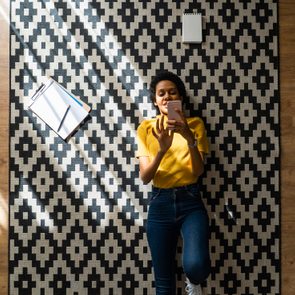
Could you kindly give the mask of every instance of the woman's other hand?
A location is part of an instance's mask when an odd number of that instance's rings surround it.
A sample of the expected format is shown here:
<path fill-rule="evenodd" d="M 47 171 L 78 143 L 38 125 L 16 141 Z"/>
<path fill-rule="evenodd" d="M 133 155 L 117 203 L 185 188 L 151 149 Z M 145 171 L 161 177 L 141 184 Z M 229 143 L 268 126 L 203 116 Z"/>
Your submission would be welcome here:
<path fill-rule="evenodd" d="M 156 132 L 153 127 L 152 131 L 153 135 L 157 138 L 158 142 L 159 142 L 160 152 L 165 153 L 167 152 L 171 145 L 173 140 L 174 131 L 169 129 L 167 126 L 165 129 L 164 122 L 164 116 L 162 115 L 161 117 L 157 119 L 156 124 Z"/>

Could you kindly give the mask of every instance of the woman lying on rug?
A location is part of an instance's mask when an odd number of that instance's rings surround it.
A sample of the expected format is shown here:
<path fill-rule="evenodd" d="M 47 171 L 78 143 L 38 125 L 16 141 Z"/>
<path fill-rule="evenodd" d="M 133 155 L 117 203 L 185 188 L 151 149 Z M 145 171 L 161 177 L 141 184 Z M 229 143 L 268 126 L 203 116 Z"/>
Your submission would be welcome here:
<path fill-rule="evenodd" d="M 144 184 L 153 181 L 152 194 L 149 205 L 147 224 L 147 236 L 153 263 L 157 295 L 162 294 L 173 295 L 176 291 L 175 264 L 177 241 L 180 234 L 183 240 L 183 268 L 187 278 L 186 290 L 188 294 L 202 294 L 200 285 L 208 276 L 210 272 L 209 242 L 209 222 L 207 213 L 202 201 L 201 196 L 197 182 L 204 169 L 204 157 L 208 152 L 208 142 L 203 121 L 198 117 L 186 118 L 181 110 L 181 106 L 169 108 L 178 117 L 168 119 L 168 102 L 180 100 L 183 105 L 187 97 L 184 84 L 178 76 L 169 72 L 163 72 L 156 76 L 150 84 L 151 99 L 160 112 L 158 117 L 143 121 L 137 129 L 138 145 L 137 157 L 139 158 L 140 176 Z"/>

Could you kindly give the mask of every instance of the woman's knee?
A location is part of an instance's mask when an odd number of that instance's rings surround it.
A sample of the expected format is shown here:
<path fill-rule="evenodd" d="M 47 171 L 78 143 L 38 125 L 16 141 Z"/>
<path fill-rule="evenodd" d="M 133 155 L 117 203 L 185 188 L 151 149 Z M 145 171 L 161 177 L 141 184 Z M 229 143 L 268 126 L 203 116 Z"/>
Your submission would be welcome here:
<path fill-rule="evenodd" d="M 193 284 L 199 284 L 202 282 L 209 276 L 211 267 L 210 266 L 210 261 L 209 259 L 204 257 L 200 257 L 200 258 L 194 261 L 191 260 L 187 262 L 184 266 L 184 271 L 186 275 Z"/>

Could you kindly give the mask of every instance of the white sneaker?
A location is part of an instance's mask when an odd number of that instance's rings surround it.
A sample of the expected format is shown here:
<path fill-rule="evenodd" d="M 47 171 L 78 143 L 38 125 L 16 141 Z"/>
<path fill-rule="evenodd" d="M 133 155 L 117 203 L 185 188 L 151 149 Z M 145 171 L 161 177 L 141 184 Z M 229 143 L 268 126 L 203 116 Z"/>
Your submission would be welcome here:
<path fill-rule="evenodd" d="M 186 291 L 188 295 L 202 295 L 202 290 L 200 285 L 195 285 L 190 282 L 188 278 L 186 280 L 187 287 L 186 285 L 185 291 Z"/>

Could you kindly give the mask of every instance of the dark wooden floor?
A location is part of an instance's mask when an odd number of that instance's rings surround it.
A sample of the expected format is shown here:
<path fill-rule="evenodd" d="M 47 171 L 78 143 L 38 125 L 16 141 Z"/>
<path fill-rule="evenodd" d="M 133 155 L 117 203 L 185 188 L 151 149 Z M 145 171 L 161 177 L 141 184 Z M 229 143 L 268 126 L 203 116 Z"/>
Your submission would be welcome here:
<path fill-rule="evenodd" d="M 281 110 L 281 226 L 281 233 L 282 239 L 281 246 L 282 256 L 281 254 L 282 276 L 282 295 L 295 295 L 295 158 L 294 154 L 295 148 L 295 61 L 295 0 L 281 0 L 279 7 L 280 39 L 280 68 Z"/>

